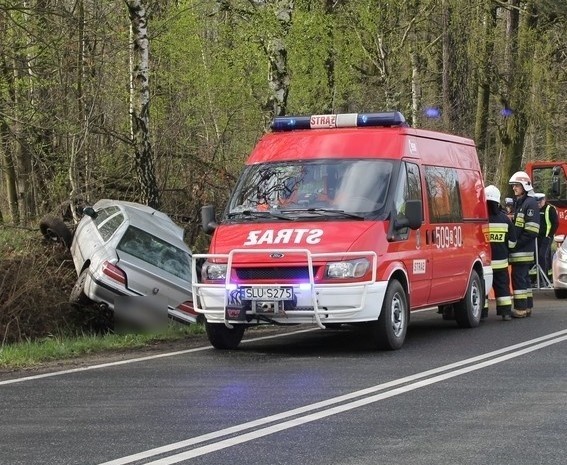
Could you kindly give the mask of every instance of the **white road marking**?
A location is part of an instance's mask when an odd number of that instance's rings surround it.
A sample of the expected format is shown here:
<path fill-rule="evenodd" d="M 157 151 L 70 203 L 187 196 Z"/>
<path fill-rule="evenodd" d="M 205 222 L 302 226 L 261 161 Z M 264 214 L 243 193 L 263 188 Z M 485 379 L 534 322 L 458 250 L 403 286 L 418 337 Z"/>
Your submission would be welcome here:
<path fill-rule="evenodd" d="M 474 357 L 354 392 L 309 405 L 216 431 L 192 438 L 106 462 L 99 465 L 124 465 L 145 459 L 149 459 L 184 448 L 217 439 L 220 441 L 146 463 L 146 465 L 169 465 L 200 456 L 307 423 L 373 403 L 458 376 L 484 368 L 567 340 L 567 329 L 554 333 Z M 241 432 L 242 434 L 222 440 L 221 438 Z M 281 422 L 262 428 L 258 427 L 275 422 Z M 252 431 L 244 432 L 253 428 L 259 428 Z M 285 421 L 281 421 L 291 417 L 297 417 Z M 307 414 L 316 410 L 320 411 Z"/>
<path fill-rule="evenodd" d="M 134 363 L 179 355 L 212 349 L 212 345 L 172 352 L 165 353 L 119 361 L 87 366 L 71 369 L 58 371 L 18 378 L 8 380 L 0 381 L 0 386 L 5 385 L 19 383 L 33 380 L 75 373 Z M 320 330 L 319 328 L 310 328 L 303 330 L 295 331 L 287 333 L 268 336 L 264 336 L 243 340 L 241 344 L 286 336 L 291 335 Z"/>

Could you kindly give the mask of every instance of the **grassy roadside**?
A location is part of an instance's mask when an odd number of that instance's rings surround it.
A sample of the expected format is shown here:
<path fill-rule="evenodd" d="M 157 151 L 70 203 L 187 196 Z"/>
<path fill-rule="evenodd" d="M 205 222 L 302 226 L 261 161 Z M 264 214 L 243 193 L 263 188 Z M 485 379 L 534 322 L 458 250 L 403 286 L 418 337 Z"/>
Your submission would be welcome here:
<path fill-rule="evenodd" d="M 35 341 L 23 342 L 0 346 L 0 369 L 15 370 L 36 367 L 46 362 L 66 360 L 82 357 L 88 355 L 103 354 L 107 352 L 134 349 L 140 349 L 157 343 L 177 341 L 195 336 L 204 334 L 204 328 L 202 324 L 188 325 L 171 324 L 164 331 L 153 333 L 138 333 L 93 335 L 87 334 L 76 337 L 54 336 Z"/>
<path fill-rule="evenodd" d="M 172 323 L 165 329 L 152 333 L 133 332 L 111 333 L 102 329 L 107 323 L 97 308 L 75 308 L 69 304 L 69 293 L 77 278 L 69 252 L 65 249 L 43 240 L 39 229 L 10 227 L 0 224 L 0 370 L 14 370 L 37 367 L 41 364 L 95 355 L 103 357 L 105 353 L 153 347 L 159 343 L 180 341 L 204 334 L 204 326 L 199 324 L 187 325 Z"/>

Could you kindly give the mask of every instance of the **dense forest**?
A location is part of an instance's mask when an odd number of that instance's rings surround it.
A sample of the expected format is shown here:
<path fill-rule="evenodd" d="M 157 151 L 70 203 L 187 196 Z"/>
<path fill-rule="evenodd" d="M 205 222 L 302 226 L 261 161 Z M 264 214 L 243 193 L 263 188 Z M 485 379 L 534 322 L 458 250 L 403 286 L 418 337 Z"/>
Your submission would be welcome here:
<path fill-rule="evenodd" d="M 25 227 L 34 225 L 39 217 L 65 204 L 92 203 L 101 198 L 117 198 L 144 202 L 171 214 L 187 228 L 188 242 L 198 247 L 200 205 L 212 203 L 222 207 L 245 158 L 274 115 L 400 110 L 413 126 L 454 133 L 475 139 L 487 181 L 504 187 L 511 173 L 533 159 L 567 159 L 567 1 L 559 0 L 0 0 L 0 223 Z"/>

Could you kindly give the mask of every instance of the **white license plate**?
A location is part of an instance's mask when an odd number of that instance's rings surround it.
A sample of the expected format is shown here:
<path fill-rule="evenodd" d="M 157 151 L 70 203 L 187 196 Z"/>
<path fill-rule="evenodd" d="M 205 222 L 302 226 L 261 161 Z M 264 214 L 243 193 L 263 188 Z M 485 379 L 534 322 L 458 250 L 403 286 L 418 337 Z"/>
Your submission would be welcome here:
<path fill-rule="evenodd" d="M 273 301 L 282 301 L 293 300 L 294 296 L 292 287 L 244 287 L 240 289 L 241 299 L 244 300 Z"/>

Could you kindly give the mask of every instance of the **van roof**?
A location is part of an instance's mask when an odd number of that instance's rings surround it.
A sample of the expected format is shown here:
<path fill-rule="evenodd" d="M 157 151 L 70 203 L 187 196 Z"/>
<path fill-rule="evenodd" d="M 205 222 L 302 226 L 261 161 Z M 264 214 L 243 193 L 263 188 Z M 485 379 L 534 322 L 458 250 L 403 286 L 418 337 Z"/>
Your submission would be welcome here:
<path fill-rule="evenodd" d="M 274 132 L 264 135 L 254 149 L 247 160 L 248 164 L 304 159 L 331 158 L 388 158 L 399 159 L 405 156 L 412 156 L 416 157 L 420 155 L 411 152 L 408 141 L 409 136 L 425 141 L 442 141 L 474 148 L 475 144 L 473 140 L 458 136 L 404 126 L 394 126 L 392 127 L 356 127 L 325 129 L 302 129 L 283 132 Z"/>

